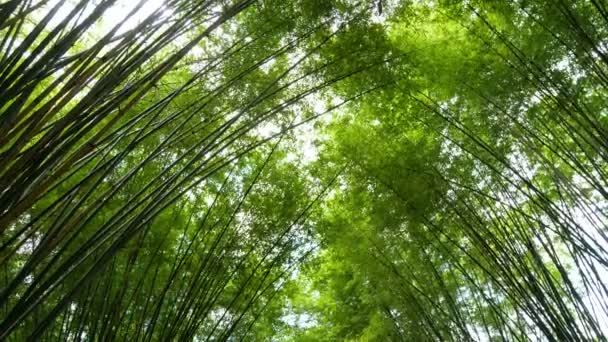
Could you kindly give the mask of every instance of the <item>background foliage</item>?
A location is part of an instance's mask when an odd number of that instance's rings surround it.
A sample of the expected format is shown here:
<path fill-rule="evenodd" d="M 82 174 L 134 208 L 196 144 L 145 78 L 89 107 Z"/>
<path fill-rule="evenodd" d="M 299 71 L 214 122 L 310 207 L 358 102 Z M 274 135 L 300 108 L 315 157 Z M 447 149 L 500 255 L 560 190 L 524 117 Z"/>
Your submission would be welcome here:
<path fill-rule="evenodd" d="M 608 329 L 608 236 L 606 231 L 608 190 L 608 8 L 602 1 L 453 1 L 251 0 L 167 1 L 7 0 L 0 5 L 0 340 L 177 340 L 400 341 L 537 340 L 560 341 L 605 340 Z"/>

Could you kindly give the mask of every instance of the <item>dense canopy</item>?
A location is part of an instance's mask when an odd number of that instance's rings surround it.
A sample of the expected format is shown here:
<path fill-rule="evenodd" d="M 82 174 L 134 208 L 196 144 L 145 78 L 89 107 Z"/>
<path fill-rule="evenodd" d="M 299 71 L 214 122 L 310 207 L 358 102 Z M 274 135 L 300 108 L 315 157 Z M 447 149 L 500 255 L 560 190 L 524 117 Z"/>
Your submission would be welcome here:
<path fill-rule="evenodd" d="M 608 5 L 602 0 L 359 0 L 0 0 L 0 341 L 606 341 L 608 337 Z"/>

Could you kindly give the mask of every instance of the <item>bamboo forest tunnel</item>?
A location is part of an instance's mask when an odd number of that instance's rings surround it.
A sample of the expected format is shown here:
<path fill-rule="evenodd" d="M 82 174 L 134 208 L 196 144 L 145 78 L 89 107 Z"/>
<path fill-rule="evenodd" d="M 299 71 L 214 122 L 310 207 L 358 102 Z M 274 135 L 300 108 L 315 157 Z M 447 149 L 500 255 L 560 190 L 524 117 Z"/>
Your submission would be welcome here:
<path fill-rule="evenodd" d="M 608 332 L 608 5 L 602 0 L 425 1 L 400 0 L 2 0 L 0 8 L 0 341 L 607 341 Z"/>

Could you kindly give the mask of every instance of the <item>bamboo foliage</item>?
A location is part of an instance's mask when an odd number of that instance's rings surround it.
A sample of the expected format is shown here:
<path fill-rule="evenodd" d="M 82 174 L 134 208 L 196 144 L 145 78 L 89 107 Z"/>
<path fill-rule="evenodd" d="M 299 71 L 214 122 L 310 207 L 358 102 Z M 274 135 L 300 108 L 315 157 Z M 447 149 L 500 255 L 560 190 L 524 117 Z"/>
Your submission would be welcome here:
<path fill-rule="evenodd" d="M 402 81 L 382 99 L 355 109 L 361 115 L 348 117 L 330 128 L 336 142 L 330 143 L 325 157 L 351 161 L 343 191 L 327 216 L 324 231 L 336 229 L 346 236 L 358 235 L 366 239 L 365 247 L 346 253 L 355 266 L 324 256 L 319 260 L 339 269 L 354 267 L 348 277 L 360 278 L 360 293 L 353 296 L 369 305 L 362 309 L 349 301 L 341 302 L 335 311 L 320 311 L 335 339 L 368 336 L 390 340 L 531 340 L 569 341 L 606 339 L 605 321 L 606 223 L 606 122 L 601 110 L 605 103 L 604 63 L 605 17 L 601 4 L 572 6 L 568 3 L 520 2 L 502 4 L 479 1 L 462 4 L 419 5 L 418 10 L 436 20 L 441 30 L 458 32 L 471 41 L 440 42 L 448 52 L 436 59 L 437 48 L 429 43 L 429 57 L 414 46 L 423 25 L 397 29 L 396 39 L 417 63 L 420 71 L 415 77 L 437 80 L 417 86 Z M 371 310 L 387 322 L 374 327 L 373 315 L 366 330 L 356 332 L 336 330 L 334 321 L 345 324 L 339 310 Z M 328 232 L 324 238 L 339 256 L 351 240 Z M 465 52 L 481 48 L 483 52 L 468 59 L 450 56 L 450 44 L 460 44 Z M 555 67 L 565 55 L 567 66 L 579 74 L 561 72 Z M 344 274 L 338 272 L 329 279 L 341 287 Z M 308 277 L 325 285 L 327 280 L 312 272 Z M 341 210 L 352 213 L 361 208 L 365 212 L 344 218 Z M 415 9 L 406 6 L 403 12 L 416 18 Z M 358 259 L 361 253 L 371 253 L 374 259 Z M 543 52 L 534 51 L 532 44 L 540 45 Z"/>
<path fill-rule="evenodd" d="M 248 340 L 284 334 L 296 340 L 574 340 L 605 340 L 607 250 L 606 220 L 608 143 L 605 113 L 608 59 L 606 49 L 608 13 L 601 2 L 534 1 L 450 3 L 322 1 L 165 1 L 149 12 L 147 1 L 139 1 L 107 25 L 106 19 L 124 5 L 118 0 L 40 1 L 10 0 L 0 5 L 0 266 L 0 340 Z M 318 123 L 325 135 L 317 162 L 307 165 L 291 160 L 293 131 L 333 111 L 329 123 Z M 299 305 L 318 320 L 310 330 L 283 323 L 287 308 Z M 294 294 L 310 285 L 322 291 L 303 300 Z"/>
<path fill-rule="evenodd" d="M 289 107 L 300 106 L 308 96 L 351 75 L 375 67 L 378 63 L 327 78 L 314 80 L 327 66 L 342 62 L 346 54 L 319 66 L 305 66 L 310 57 L 345 28 L 349 18 L 321 40 L 316 36 L 336 19 L 329 17 L 302 29 L 255 59 L 240 62 L 290 21 L 276 23 L 270 28 L 262 26 L 229 42 L 226 23 L 247 15 L 251 0 L 229 3 L 168 1 L 128 31 L 120 30 L 145 3 L 140 1 L 135 8 L 90 46 L 74 49 L 74 44 L 90 35 L 94 25 L 116 2 L 107 0 L 97 4 L 80 0 L 57 25 L 50 24 L 66 1 L 59 1 L 26 33 L 24 26 L 41 5 L 11 2 L 5 23 L 2 51 L 2 161 L 2 264 L 19 266 L 5 272 L 5 283 L 0 295 L 3 309 L 2 338 L 115 338 L 119 336 L 145 340 L 180 336 L 184 338 L 230 336 L 254 304 L 278 290 L 276 283 L 288 273 L 279 271 L 292 248 L 285 240 L 290 228 L 272 245 L 260 250 L 242 243 L 234 219 L 260 173 L 252 180 L 231 214 L 225 213 L 208 222 L 213 203 L 202 220 L 197 220 L 193 211 L 201 206 L 188 207 L 182 199 L 191 194 L 259 147 L 320 114 L 292 120 Z M 189 217 L 176 251 L 167 243 L 150 241 L 150 227 L 166 216 Z M 238 99 L 231 98 L 250 85 L 260 66 L 271 60 L 287 61 Z M 262 123 L 275 118 L 287 123 L 280 132 L 264 139 L 256 139 L 253 130 Z M 206 62 L 179 62 L 192 60 L 191 49 L 200 46 L 216 46 Z M 227 288 L 247 271 L 251 275 L 227 295 Z M 307 48 L 303 56 L 293 60 L 286 55 Z M 372 88 L 343 101 L 328 111 L 369 92 Z M 164 261 L 166 253 L 174 255 L 170 270 Z M 188 239 L 195 221 L 201 221 L 193 237 Z M 230 177 L 226 177 L 215 196 L 220 196 Z M 221 306 L 224 313 L 219 314 L 218 301 L 234 298 Z M 152 251 L 152 256 L 142 256 L 141 248 Z M 242 64 L 228 72 L 227 67 L 236 62 Z M 243 256 L 230 255 L 249 248 Z M 187 276 L 179 275 L 188 264 Z M 171 90 L 161 96 L 160 87 Z M 163 235 L 172 238 L 174 228 Z M 208 326 L 212 315 L 217 323 Z"/>

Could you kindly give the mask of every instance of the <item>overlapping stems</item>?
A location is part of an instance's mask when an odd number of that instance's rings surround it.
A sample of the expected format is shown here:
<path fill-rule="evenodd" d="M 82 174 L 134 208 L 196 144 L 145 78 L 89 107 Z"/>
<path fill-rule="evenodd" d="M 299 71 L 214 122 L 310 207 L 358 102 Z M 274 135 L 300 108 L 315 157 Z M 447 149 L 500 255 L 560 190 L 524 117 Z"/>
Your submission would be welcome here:
<path fill-rule="evenodd" d="M 539 99 L 541 110 L 533 112 L 521 107 L 508 107 L 500 98 L 511 96 L 513 89 L 498 89 L 499 96 L 463 79 L 461 85 L 469 95 L 478 97 L 491 115 L 504 118 L 506 143 L 490 139 L 466 118 L 471 107 L 447 104 L 426 93 L 400 89 L 435 118 L 440 117 L 447 124 L 448 130 L 421 116 L 420 123 L 433 131 L 475 163 L 474 172 L 477 183 L 450 177 L 454 170 L 444 165 L 428 170 L 416 170 L 445 183 L 451 194 L 445 198 L 440 212 L 423 219 L 424 234 L 407 235 L 408 244 L 417 244 L 425 257 L 425 267 L 433 273 L 440 296 L 433 297 L 420 287 L 421 281 L 416 274 L 396 265 L 395 260 L 404 260 L 377 246 L 376 257 L 398 280 L 394 295 L 419 309 L 428 339 L 447 340 L 476 340 L 483 334 L 507 340 L 528 340 L 531 336 L 548 341 L 606 339 L 606 331 L 602 323 L 608 315 L 607 292 L 604 275 L 607 267 L 606 202 L 607 131 L 604 116 L 590 105 L 585 92 L 597 93 L 605 105 L 607 59 L 601 41 L 589 20 L 583 20 L 570 3 L 559 0 L 552 9 L 566 17 L 567 25 L 558 32 L 546 22 L 551 19 L 543 5 L 528 5 L 518 2 L 509 5 L 527 14 L 527 19 L 545 30 L 570 57 L 568 62 L 583 73 L 583 78 L 590 83 L 584 89 L 552 70 L 550 65 L 542 65 L 520 48 L 508 31 L 499 29 L 493 24 L 483 5 L 469 3 L 465 12 L 478 21 L 450 16 L 466 27 L 473 38 L 477 39 L 525 82 L 526 92 Z M 385 188 L 407 203 L 408 194 L 398 193 L 389 180 L 377 179 Z M 606 24 L 605 8 L 593 1 L 602 24 Z M 450 289 L 443 283 L 454 280 L 458 285 L 458 290 Z M 409 245 L 398 244 L 405 256 Z M 438 315 L 445 320 L 432 319 Z"/>
<path fill-rule="evenodd" d="M 88 47 L 72 47 L 87 39 L 95 24 L 116 1 L 77 1 L 63 21 L 51 24 L 65 1 L 58 1 L 34 24 L 29 19 L 48 2 L 10 1 L 0 6 L 0 195 L 0 257 L 4 268 L 0 338 L 97 339 L 227 339 L 231 336 L 245 336 L 278 291 L 287 275 L 311 250 L 302 246 L 301 226 L 333 181 L 325 185 L 284 227 L 276 227 L 269 243 L 243 233 L 236 217 L 279 146 L 284 133 L 320 115 L 300 116 L 308 97 L 351 76 L 392 61 L 382 59 L 343 74 L 326 73 L 327 69 L 345 61 L 356 49 L 319 63 L 315 58 L 359 13 L 346 18 L 329 17 L 296 34 L 288 34 L 289 19 L 225 43 L 216 43 L 219 53 L 203 61 L 188 61 L 193 48 L 217 36 L 234 39 L 226 25 L 251 9 L 252 1 L 242 0 L 223 7 L 212 1 L 169 1 L 131 29 L 121 30 L 145 1 Z M 457 106 L 450 106 L 427 93 L 400 89 L 433 118 L 441 118 L 444 125 L 420 115 L 420 122 L 457 149 L 475 165 L 471 183 L 453 178 L 449 163 L 424 172 L 446 184 L 439 212 L 422 218 L 423 233 L 410 233 L 391 250 L 376 244 L 372 256 L 392 274 L 395 300 L 418 310 L 427 338 L 441 340 L 478 340 L 480 334 L 524 341 L 534 334 L 551 341 L 606 339 L 600 320 L 608 315 L 607 289 L 601 275 L 608 268 L 606 223 L 608 137 L 604 118 L 582 93 L 593 91 L 605 102 L 607 58 L 597 23 L 608 23 L 606 8 L 599 1 L 590 2 L 598 20 L 585 22 L 570 3 L 559 0 L 551 9 L 515 2 L 510 5 L 548 33 L 590 84 L 582 91 L 531 57 L 513 38 L 495 26 L 482 7 L 467 2 L 467 12 L 481 26 L 462 19 L 462 24 L 524 82 L 527 93 L 540 99 L 540 110 L 523 114 L 499 99 L 510 90 L 500 88 L 498 97 L 463 79 L 462 86 L 507 123 L 508 154 L 498 141 L 490 141 Z M 398 264 L 413 246 L 417 247 L 439 297 L 420 287 L 419 274 Z M 243 59 L 280 28 L 286 32 L 279 46 L 256 60 Z M 287 66 L 262 77 L 262 85 L 250 93 L 241 90 L 253 86 L 250 76 L 268 63 L 287 60 Z M 177 240 L 174 226 L 161 236 L 151 226 L 163 217 L 188 217 Z M 240 163 L 269 142 L 273 144 L 265 159 L 252 172 Z M 254 130 L 270 120 L 282 124 L 280 131 L 263 139 Z M 562 15 L 566 24 L 560 31 L 545 20 L 551 10 Z M 380 88 L 376 84 L 338 102 L 329 111 Z M 409 203 L 390 181 L 371 175 L 391 193 Z M 209 186 L 217 186 L 211 204 L 202 206 Z M 386 309 L 398 332 L 402 328 L 398 318 Z M 522 164 L 534 167 L 534 174 L 522 171 Z M 241 183 L 249 171 L 253 177 L 246 186 Z M 226 68 L 240 60 L 236 72 Z"/>
<path fill-rule="evenodd" d="M 257 252 L 263 255 L 218 321 L 206 332 L 208 337 L 230 335 L 261 295 L 279 290 L 274 284 L 287 274 L 282 262 L 290 250 L 283 239 L 290 230 L 290 225 L 271 247 L 256 252 L 254 242 L 241 258 L 227 258 L 239 240 L 233 220 L 249 190 L 245 192 L 232 214 L 210 223 L 204 218 L 188 244 L 182 239 L 169 274 L 162 274 L 162 255 L 167 245 L 158 244 L 151 258 L 140 256 L 152 223 L 163 213 L 171 210 L 175 216 L 185 215 L 183 199 L 252 151 L 322 113 L 306 118 L 294 116 L 290 108 L 301 106 L 307 97 L 334 83 L 386 61 L 327 78 L 322 76 L 326 67 L 347 58 L 349 51 L 322 65 L 308 62 L 355 17 L 347 19 L 320 41 L 312 36 L 337 18 L 329 18 L 301 34 L 288 36 L 280 47 L 260 59 L 246 62 L 235 75 L 221 76 L 225 64 L 263 43 L 270 31 L 251 32 L 229 44 L 219 44 L 220 52 L 203 64 L 197 63 L 186 80 L 158 100 L 153 92 L 174 74 L 193 64 L 178 65 L 194 47 L 211 37 L 226 22 L 245 12 L 253 1 L 238 1 L 222 9 L 214 2 L 169 1 L 129 31 L 118 34 L 121 27 L 145 2 L 140 2 L 135 9 L 92 45 L 73 53 L 72 45 L 82 39 L 115 1 L 78 2 L 67 16 L 52 28 L 49 22 L 65 2 L 60 1 L 24 35 L 23 26 L 39 4 L 15 1 L 8 3 L 2 46 L 1 76 L 2 86 L 2 135 L 1 188 L 2 264 L 18 264 L 16 273 L 6 271 L 0 299 L 3 309 L 2 338 L 29 338 L 64 336 L 72 338 L 120 336 L 145 340 L 178 336 L 188 338 L 199 337 L 223 292 Z M 266 82 L 262 88 L 242 101 L 230 99 L 231 94 L 247 83 L 247 77 L 268 61 L 287 58 L 290 66 Z M 270 119 L 284 121 L 293 116 L 292 122 L 267 139 L 255 138 L 254 129 Z M 137 251 L 120 260 L 116 256 L 135 240 Z M 328 111 L 376 89 L 371 88 L 334 105 Z M 192 278 L 177 275 L 187 263 Z M 195 258 L 191 247 L 197 244 L 205 253 Z M 151 294 L 156 282 L 165 284 L 160 293 Z M 150 289 L 144 280 L 152 271 L 154 275 Z M 296 51 L 304 51 L 300 58 L 286 57 Z M 125 285 L 113 299 L 117 282 Z M 194 217 L 191 211 L 189 223 L 182 228 L 187 232 Z M 182 46 L 174 46 L 175 39 L 186 39 Z M 197 241 L 199 233 L 209 246 Z M 100 311 L 95 311 L 101 297 L 103 305 Z M 135 304 L 136 299 L 145 300 L 145 306 Z M 153 170 L 152 176 L 141 176 L 148 170 Z"/>

